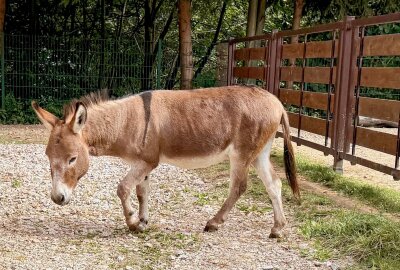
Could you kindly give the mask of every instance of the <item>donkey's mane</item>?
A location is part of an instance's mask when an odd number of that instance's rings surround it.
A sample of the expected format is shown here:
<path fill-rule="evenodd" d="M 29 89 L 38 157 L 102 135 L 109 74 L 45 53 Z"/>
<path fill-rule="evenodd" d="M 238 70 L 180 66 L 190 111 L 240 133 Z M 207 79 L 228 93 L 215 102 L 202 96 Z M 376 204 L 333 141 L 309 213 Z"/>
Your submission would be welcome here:
<path fill-rule="evenodd" d="M 107 89 L 103 89 L 105 90 L 100 90 L 96 92 L 92 92 L 78 99 L 74 99 L 70 101 L 71 102 L 65 105 L 64 104 L 63 113 L 63 119 L 67 119 L 67 118 L 75 113 L 76 107 L 78 103 L 82 103 L 87 108 L 93 107 L 101 104 L 105 102 L 110 100 L 109 94 Z"/>

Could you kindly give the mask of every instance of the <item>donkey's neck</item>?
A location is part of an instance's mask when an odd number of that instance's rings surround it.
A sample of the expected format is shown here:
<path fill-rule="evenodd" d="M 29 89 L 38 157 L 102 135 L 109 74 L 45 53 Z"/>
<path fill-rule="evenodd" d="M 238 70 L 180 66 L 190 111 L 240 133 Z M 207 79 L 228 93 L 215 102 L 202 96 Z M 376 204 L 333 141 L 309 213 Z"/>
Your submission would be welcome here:
<path fill-rule="evenodd" d="M 120 106 L 119 102 L 110 101 L 102 104 L 89 107 L 87 113 L 88 113 L 87 122 L 83 130 L 83 136 L 89 147 L 89 151 L 91 155 L 114 155 L 116 144 L 121 135 L 127 120 L 125 106 Z"/>

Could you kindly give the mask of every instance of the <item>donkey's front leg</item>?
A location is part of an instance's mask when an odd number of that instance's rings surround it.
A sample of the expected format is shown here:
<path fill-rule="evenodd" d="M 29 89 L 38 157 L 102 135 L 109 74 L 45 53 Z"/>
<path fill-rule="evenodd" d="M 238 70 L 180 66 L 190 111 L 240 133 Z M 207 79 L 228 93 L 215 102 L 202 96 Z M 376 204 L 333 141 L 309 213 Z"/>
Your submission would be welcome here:
<path fill-rule="evenodd" d="M 144 162 L 138 162 L 132 165 L 131 169 L 118 186 L 117 193 L 121 201 L 126 222 L 130 230 L 135 231 L 143 231 L 146 227 L 148 216 L 147 210 L 148 182 L 150 180 L 145 179 L 151 171 L 154 168 L 148 164 Z M 130 197 L 131 191 L 134 186 L 136 187 L 139 204 L 139 213 L 138 217 L 134 217 L 134 211 L 130 201 Z"/>
<path fill-rule="evenodd" d="M 143 181 L 139 184 L 136 187 L 136 194 L 138 199 L 139 205 L 139 213 L 138 217 L 140 222 L 139 225 L 145 226 L 148 222 L 148 205 L 149 185 L 149 181 L 148 177 L 150 176 L 145 176 L 144 181 Z"/>

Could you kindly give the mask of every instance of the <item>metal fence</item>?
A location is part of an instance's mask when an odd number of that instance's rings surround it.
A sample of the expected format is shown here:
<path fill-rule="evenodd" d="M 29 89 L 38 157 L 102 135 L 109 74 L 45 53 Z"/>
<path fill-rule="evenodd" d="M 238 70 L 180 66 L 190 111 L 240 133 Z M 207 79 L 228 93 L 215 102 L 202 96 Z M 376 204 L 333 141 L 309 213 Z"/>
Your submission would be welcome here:
<path fill-rule="evenodd" d="M 399 160 L 400 148 L 400 103 L 399 99 L 400 79 L 400 31 L 381 31 L 384 29 L 400 29 L 396 23 L 400 22 L 400 13 L 368 18 L 356 19 L 349 17 L 342 21 L 304 29 L 275 32 L 262 36 L 234 39 L 229 41 L 228 84 L 246 83 L 250 82 L 262 85 L 269 91 L 279 97 L 289 111 L 290 125 L 298 130 L 292 137 L 295 142 L 314 148 L 334 157 L 334 168 L 338 171 L 342 170 L 343 160 L 348 160 L 353 164 L 359 164 L 392 175 L 395 179 L 400 180 Z M 361 117 L 381 119 L 393 124 L 398 127 L 387 132 L 360 126 L 359 121 Z M 392 165 L 379 163 L 374 160 L 374 156 L 364 154 L 361 148 L 368 148 L 391 157 Z M 324 139 L 320 141 L 302 136 L 305 132 L 319 135 Z M 292 37 L 298 37 L 298 42 L 290 43 Z"/>
<path fill-rule="evenodd" d="M 134 39 L 88 39 L 84 37 L 63 36 L 57 37 L 2 34 L 3 50 L 1 57 L 0 77 L 1 81 L 1 108 L 5 110 L 7 101 L 13 106 L 14 102 L 23 103 L 23 110 L 30 113 L 29 100 L 35 99 L 44 104 L 51 104 L 58 108 L 66 101 L 103 88 L 108 88 L 115 97 L 151 89 L 177 88 L 180 77 L 178 44 L 173 44 L 162 41 L 150 44 L 145 44 Z M 194 87 L 214 86 L 215 82 L 215 75 L 213 71 L 216 65 L 215 50 L 213 50 L 207 63 L 201 74 L 193 82 Z M 202 52 L 206 50 L 194 40 L 194 64 L 202 57 Z M 150 46 L 150 53 L 144 52 L 146 45 Z"/>

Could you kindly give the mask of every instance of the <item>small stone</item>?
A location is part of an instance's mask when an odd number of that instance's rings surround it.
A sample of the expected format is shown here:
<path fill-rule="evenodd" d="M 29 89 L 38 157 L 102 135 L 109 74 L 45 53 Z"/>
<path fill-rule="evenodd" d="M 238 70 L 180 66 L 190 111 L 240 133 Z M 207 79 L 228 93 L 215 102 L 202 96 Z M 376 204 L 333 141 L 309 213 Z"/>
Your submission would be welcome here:
<path fill-rule="evenodd" d="M 118 261 L 120 262 L 124 260 L 124 256 L 118 256 L 117 258 L 117 262 Z"/>
<path fill-rule="evenodd" d="M 330 269 L 335 270 L 339 270 L 340 269 L 339 266 L 335 265 L 337 264 L 331 263 L 330 267 L 329 265 Z"/>
<path fill-rule="evenodd" d="M 134 268 L 130 266 L 126 266 L 125 269 L 128 270 L 132 270 Z"/>
<path fill-rule="evenodd" d="M 318 261 L 314 261 L 314 266 L 319 267 L 323 264 L 322 263 Z"/>
<path fill-rule="evenodd" d="M 272 270 L 275 268 L 271 265 L 266 265 L 268 266 L 265 266 L 261 269 L 266 270 Z"/>
<path fill-rule="evenodd" d="M 306 243 L 303 243 L 299 244 L 299 246 L 300 249 L 304 249 L 308 248 L 308 244 Z"/>
<path fill-rule="evenodd" d="M 154 246 L 150 243 L 145 243 L 144 246 L 150 248 L 152 248 Z"/>

